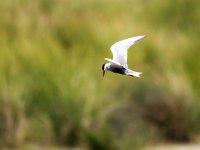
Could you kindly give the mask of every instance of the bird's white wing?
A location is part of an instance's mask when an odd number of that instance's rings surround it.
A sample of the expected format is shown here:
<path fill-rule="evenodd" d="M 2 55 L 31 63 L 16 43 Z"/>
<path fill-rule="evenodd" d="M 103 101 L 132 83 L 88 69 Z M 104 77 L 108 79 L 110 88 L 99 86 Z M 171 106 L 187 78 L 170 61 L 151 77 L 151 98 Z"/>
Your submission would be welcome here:
<path fill-rule="evenodd" d="M 104 59 L 112 64 L 122 66 L 121 64 L 113 60 L 108 58 L 104 58 Z"/>
<path fill-rule="evenodd" d="M 141 35 L 143 36 L 138 36 L 129 38 L 118 42 L 112 45 L 111 48 L 110 48 L 113 55 L 113 61 L 117 62 L 123 66 L 127 66 L 127 49 L 135 43 L 135 42 L 140 40 L 146 36 Z"/>
<path fill-rule="evenodd" d="M 113 65 L 122 67 L 126 69 L 128 69 L 128 66 L 126 65 L 122 65 L 118 62 L 108 58 L 104 58 L 105 60 L 109 62 Z"/>

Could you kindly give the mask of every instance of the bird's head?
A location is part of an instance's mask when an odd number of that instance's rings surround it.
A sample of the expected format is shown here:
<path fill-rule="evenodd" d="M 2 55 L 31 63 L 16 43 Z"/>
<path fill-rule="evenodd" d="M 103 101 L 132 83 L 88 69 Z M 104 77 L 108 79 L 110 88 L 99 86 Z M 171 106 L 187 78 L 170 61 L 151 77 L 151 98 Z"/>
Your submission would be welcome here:
<path fill-rule="evenodd" d="M 106 63 L 105 62 L 102 66 L 103 76 L 104 77 L 106 69 L 106 66 L 105 68 Z"/>

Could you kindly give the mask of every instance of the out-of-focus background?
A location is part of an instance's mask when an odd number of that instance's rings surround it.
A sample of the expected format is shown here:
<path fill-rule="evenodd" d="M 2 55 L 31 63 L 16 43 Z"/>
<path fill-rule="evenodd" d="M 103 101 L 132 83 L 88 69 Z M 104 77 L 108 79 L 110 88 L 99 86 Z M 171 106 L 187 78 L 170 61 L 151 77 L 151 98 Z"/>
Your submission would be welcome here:
<path fill-rule="evenodd" d="M 39 148 L 78 148 L 82 150 L 128 150 L 148 148 L 161 144 L 171 143 L 188 144 L 199 143 L 200 127 L 200 8 L 200 1 L 194 0 L 124 0 L 101 0 L 20 0 L 0 0 L 0 148 L 7 148 L 32 149 Z M 138 35 L 146 35 L 145 39 L 141 40 L 129 49 L 128 62 L 130 68 L 137 71 L 143 72 L 141 78 L 133 78 L 107 72 L 103 79 L 101 67 L 104 62 L 104 57 L 113 58 L 109 47 L 119 40 Z"/>

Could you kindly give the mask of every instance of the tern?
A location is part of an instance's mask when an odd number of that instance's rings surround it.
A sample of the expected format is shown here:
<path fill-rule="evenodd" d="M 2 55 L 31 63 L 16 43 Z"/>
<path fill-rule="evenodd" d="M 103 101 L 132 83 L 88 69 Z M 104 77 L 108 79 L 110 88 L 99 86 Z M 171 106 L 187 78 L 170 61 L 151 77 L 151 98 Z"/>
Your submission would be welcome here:
<path fill-rule="evenodd" d="M 128 48 L 134 44 L 136 42 L 144 38 L 146 36 L 142 35 L 140 36 L 132 37 L 118 42 L 112 45 L 110 49 L 113 55 L 113 59 L 105 58 L 104 59 L 109 62 L 108 63 L 104 63 L 102 66 L 103 73 L 103 77 L 105 75 L 105 71 L 110 71 L 115 73 L 119 73 L 119 74 L 132 76 L 139 77 L 143 73 L 139 72 L 138 72 L 128 69 L 127 60 L 127 52 Z"/>

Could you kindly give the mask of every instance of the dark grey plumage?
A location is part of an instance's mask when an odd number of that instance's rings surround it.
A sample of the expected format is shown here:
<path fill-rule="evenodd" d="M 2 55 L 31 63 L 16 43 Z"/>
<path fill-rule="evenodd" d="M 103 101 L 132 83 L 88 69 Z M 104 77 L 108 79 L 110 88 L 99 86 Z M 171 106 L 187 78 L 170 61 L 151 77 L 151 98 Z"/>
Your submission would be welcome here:
<path fill-rule="evenodd" d="M 112 67 L 110 67 L 110 71 L 115 72 L 113 73 L 125 74 L 125 71 L 126 69 L 122 67 L 114 66 Z"/>

